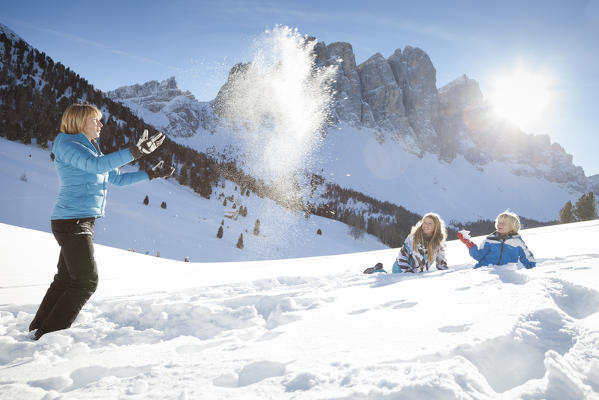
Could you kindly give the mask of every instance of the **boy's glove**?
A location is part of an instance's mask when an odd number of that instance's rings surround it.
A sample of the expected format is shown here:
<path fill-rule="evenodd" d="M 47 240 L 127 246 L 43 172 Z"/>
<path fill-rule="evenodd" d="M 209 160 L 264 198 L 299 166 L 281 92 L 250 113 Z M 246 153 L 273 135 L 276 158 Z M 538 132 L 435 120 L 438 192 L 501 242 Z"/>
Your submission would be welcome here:
<path fill-rule="evenodd" d="M 141 137 L 135 146 L 131 146 L 130 149 L 132 155 L 134 159 L 138 159 L 144 155 L 150 154 L 158 148 L 163 142 L 166 136 L 161 132 L 158 133 L 149 138 L 148 137 L 148 131 L 149 130 L 145 129 Z"/>
<path fill-rule="evenodd" d="M 171 176 L 174 172 L 175 170 L 176 169 L 170 166 L 165 166 L 163 160 L 159 161 L 155 166 L 150 169 L 146 171 L 150 179 L 151 180 L 157 178 L 167 178 Z"/>
<path fill-rule="evenodd" d="M 461 241 L 470 249 L 475 246 L 475 243 L 471 240 L 470 236 L 470 232 L 466 230 L 462 230 L 457 233 L 457 235 L 460 241 Z"/>

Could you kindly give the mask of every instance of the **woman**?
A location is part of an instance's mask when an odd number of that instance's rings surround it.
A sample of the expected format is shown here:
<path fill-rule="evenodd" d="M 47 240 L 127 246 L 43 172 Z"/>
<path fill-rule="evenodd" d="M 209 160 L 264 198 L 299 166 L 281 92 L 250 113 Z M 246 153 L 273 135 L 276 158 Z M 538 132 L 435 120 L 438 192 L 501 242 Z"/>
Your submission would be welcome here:
<path fill-rule="evenodd" d="M 165 138 L 165 134 L 159 133 L 149 138 L 146 129 L 136 145 L 126 149 L 103 155 L 96 142 L 102 127 L 102 114 L 96 106 L 85 104 L 73 104 L 66 109 L 61 120 L 60 132 L 54 140 L 51 156 L 55 162 L 60 184 L 60 189 L 51 218 L 52 231 L 61 249 L 57 265 L 58 271 L 45 295 L 29 328 L 35 341 L 46 333 L 69 328 L 81 309 L 97 288 L 98 276 L 93 247 L 94 229 L 95 219 L 104 216 L 107 183 L 126 185 L 155 178 L 165 178 L 171 175 L 175 169 L 163 167 L 162 162 L 150 170 L 127 173 L 120 173 L 119 167 L 154 151 L 161 145 Z"/>
<path fill-rule="evenodd" d="M 445 243 L 447 236 L 447 232 L 445 224 L 439 215 L 432 213 L 427 213 L 422 219 L 411 228 L 411 232 L 406 239 L 394 264 L 393 263 L 392 273 L 426 271 L 435 263 L 437 269 L 442 270 L 448 269 L 445 255 Z"/>

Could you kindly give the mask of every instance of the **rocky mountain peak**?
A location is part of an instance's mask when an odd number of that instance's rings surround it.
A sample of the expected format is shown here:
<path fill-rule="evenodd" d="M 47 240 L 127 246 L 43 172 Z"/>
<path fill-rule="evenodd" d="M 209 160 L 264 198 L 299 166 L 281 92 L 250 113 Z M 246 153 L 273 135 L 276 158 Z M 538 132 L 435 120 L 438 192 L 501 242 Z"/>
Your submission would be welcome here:
<path fill-rule="evenodd" d="M 483 95 L 480 89 L 478 82 L 464 74 L 446 85 L 439 89 L 439 98 L 442 104 L 447 105 L 450 103 L 461 109 L 482 107 L 484 103 Z"/>
<path fill-rule="evenodd" d="M 162 81 L 158 81 L 154 80 L 141 84 L 121 87 L 115 90 L 107 92 L 108 96 L 113 99 L 128 100 L 135 102 L 149 109 L 154 112 L 160 111 L 167 103 L 179 96 L 184 96 L 194 100 L 193 95 L 188 91 L 181 91 L 178 87 L 174 76 Z"/>
<path fill-rule="evenodd" d="M 115 101 L 118 101 L 127 105 L 134 110 L 139 110 L 139 115 L 151 120 L 158 127 L 176 136 L 192 136 L 200 126 L 208 130 L 212 130 L 214 122 L 212 110 L 209 104 L 198 102 L 190 92 L 180 90 L 174 76 L 162 81 L 153 80 L 145 83 L 121 87 L 115 90 L 107 92 L 108 97 Z M 154 119 L 152 114 L 148 115 L 144 113 L 145 108 L 158 117 Z M 166 115 L 167 122 L 163 120 Z M 161 111 L 164 115 L 158 115 Z"/>

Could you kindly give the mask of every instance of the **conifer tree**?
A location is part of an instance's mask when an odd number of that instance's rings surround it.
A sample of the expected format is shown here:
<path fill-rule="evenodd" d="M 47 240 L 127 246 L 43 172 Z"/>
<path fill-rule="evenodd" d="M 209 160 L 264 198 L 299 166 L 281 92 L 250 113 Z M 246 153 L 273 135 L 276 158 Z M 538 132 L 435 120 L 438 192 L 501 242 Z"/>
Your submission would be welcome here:
<path fill-rule="evenodd" d="M 258 218 L 255 223 L 254 229 L 253 232 L 254 235 L 257 236 L 260 234 L 260 221 Z"/>
<path fill-rule="evenodd" d="M 143 201 L 143 204 L 147 206 L 149 204 L 149 200 L 148 195 L 146 195 Z"/>
<path fill-rule="evenodd" d="M 243 238 L 243 234 L 240 234 L 239 238 L 238 239 L 236 247 L 240 249 L 243 249 L 244 247 Z"/>
<path fill-rule="evenodd" d="M 597 212 L 597 206 L 595 196 L 593 192 L 589 192 L 588 194 L 583 194 L 577 202 L 575 207 L 574 214 L 579 221 L 586 221 L 595 219 L 598 217 Z"/>
<path fill-rule="evenodd" d="M 223 237 L 223 226 L 221 225 L 218 230 L 217 235 L 216 235 L 219 239 Z"/>
<path fill-rule="evenodd" d="M 576 220 L 574 213 L 573 206 L 571 202 L 572 201 L 568 201 L 560 211 L 559 216 L 559 222 L 562 224 L 575 222 Z"/>

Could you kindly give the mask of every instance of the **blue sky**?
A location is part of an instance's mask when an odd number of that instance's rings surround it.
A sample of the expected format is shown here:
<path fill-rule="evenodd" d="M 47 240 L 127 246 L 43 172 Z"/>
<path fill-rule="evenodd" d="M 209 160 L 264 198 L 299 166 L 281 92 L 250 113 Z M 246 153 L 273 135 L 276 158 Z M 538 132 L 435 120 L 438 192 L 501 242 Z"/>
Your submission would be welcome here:
<path fill-rule="evenodd" d="M 387 57 L 397 49 L 408 45 L 421 48 L 429 55 L 437 71 L 437 86 L 441 87 L 465 73 L 479 82 L 484 95 L 488 94 L 493 78 L 507 74 L 518 65 L 533 74 L 539 72 L 551 77 L 549 92 L 550 106 L 524 129 L 529 133 L 548 134 L 574 156 L 574 163 L 583 167 L 587 176 L 599 173 L 598 146 L 599 115 L 596 98 L 599 86 L 599 0 L 491 1 L 308 1 L 190 1 L 186 0 L 74 2 L 61 0 L 28 2 L 3 0 L 0 20 L 36 48 L 69 67 L 104 92 L 122 86 L 176 76 L 180 89 L 189 90 L 200 100 L 212 100 L 225 80 L 231 65 L 249 58 L 253 40 L 264 31 L 278 24 L 290 26 L 327 43 L 342 41 L 352 43 L 358 64 L 378 52 Z"/>

